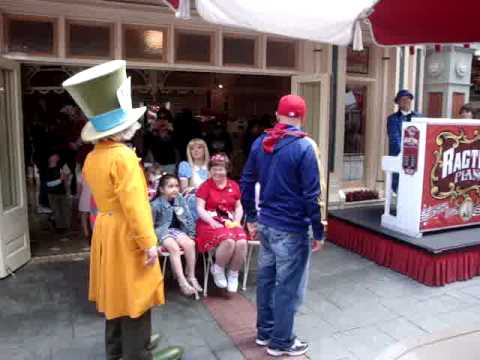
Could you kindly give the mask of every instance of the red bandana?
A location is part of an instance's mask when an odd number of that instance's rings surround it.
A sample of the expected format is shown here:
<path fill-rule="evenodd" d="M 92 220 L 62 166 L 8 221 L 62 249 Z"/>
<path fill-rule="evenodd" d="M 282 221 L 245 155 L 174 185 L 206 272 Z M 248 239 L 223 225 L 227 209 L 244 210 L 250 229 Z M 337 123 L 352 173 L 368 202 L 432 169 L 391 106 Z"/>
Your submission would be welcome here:
<path fill-rule="evenodd" d="M 274 128 L 266 130 L 267 135 L 264 139 L 262 145 L 263 143 L 263 148 L 266 153 L 273 153 L 274 148 L 278 141 L 286 136 L 304 137 L 308 134 L 300 130 L 294 129 L 289 129 L 288 125 L 280 123 L 277 123 Z"/>

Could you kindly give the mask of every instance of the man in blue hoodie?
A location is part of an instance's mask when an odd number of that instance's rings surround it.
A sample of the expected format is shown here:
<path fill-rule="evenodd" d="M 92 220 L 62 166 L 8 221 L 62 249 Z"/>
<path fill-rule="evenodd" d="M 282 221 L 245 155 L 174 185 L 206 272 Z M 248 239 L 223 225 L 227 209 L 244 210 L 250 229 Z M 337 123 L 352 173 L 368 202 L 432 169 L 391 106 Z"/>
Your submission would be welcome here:
<path fill-rule="evenodd" d="M 306 111 L 306 104 L 300 96 L 288 95 L 281 98 L 276 113 L 278 122 L 274 128 L 267 131 L 254 142 L 241 179 L 242 199 L 247 216 L 247 225 L 252 237 L 256 234 L 261 243 L 257 271 L 257 335 L 256 344 L 267 347 L 268 354 L 274 356 L 299 356 L 307 352 L 308 344 L 297 339 L 293 334 L 294 316 L 305 292 L 307 267 L 312 247 L 309 235 L 309 227 L 311 226 L 315 242 L 313 248 L 320 249 L 322 245 L 323 230 L 319 204 L 320 186 L 319 160 L 316 143 L 300 130 Z M 258 220 L 255 202 L 255 185 L 260 182 L 260 198 Z"/>

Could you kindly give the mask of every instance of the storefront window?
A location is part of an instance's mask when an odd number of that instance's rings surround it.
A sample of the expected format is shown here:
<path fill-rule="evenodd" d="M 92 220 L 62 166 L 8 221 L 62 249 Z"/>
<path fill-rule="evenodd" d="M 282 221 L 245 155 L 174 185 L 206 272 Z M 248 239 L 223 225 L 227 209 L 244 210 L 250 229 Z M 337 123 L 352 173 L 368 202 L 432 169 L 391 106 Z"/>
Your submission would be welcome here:
<path fill-rule="evenodd" d="M 350 45 L 347 49 L 347 70 L 346 68 L 347 73 L 352 74 L 369 75 L 369 48 L 367 47 L 360 51 L 355 51 Z"/>
<path fill-rule="evenodd" d="M 73 57 L 88 57 L 109 58 L 113 56 L 112 35 L 112 25 L 108 24 L 104 25 L 96 24 L 81 23 L 67 22 L 67 55 Z"/>
<path fill-rule="evenodd" d="M 291 69 L 296 67 L 297 43 L 293 41 L 280 40 L 268 39 L 266 53 L 267 51 L 267 67 L 272 68 L 282 68 Z"/>
<path fill-rule="evenodd" d="M 255 66 L 255 55 L 256 39 L 241 38 L 233 36 L 229 36 L 225 35 L 223 39 L 223 63 L 226 65 L 240 65 Z"/>
<path fill-rule="evenodd" d="M 124 44 L 124 52 L 126 59 L 133 60 L 145 60 L 166 61 L 167 37 L 167 29 L 135 26 L 126 26 L 124 29 L 124 36 L 123 40 Z"/>
<path fill-rule="evenodd" d="M 367 102 L 367 86 L 347 86 L 345 96 L 345 122 L 344 145 L 344 180 L 350 181 L 363 179 L 364 174 L 364 163 L 366 124 Z"/>
<path fill-rule="evenodd" d="M 6 44 L 8 52 L 17 52 L 41 55 L 56 55 L 56 23 L 55 19 L 41 18 L 17 17 L 13 16 L 6 16 L 5 26 Z"/>
<path fill-rule="evenodd" d="M 175 61 L 178 62 L 207 63 L 212 63 L 212 54 L 213 34 L 209 33 L 193 32 L 182 31 L 176 31 L 175 42 Z"/>
<path fill-rule="evenodd" d="M 11 71 L 0 70 L 0 177 L 2 201 L 3 211 L 18 205 L 19 201 L 18 197 L 19 193 L 17 187 L 18 181 L 18 177 L 15 171 L 16 165 L 18 160 L 15 153 L 16 146 L 14 141 L 15 137 L 14 131 L 13 110 L 14 103 L 11 95 L 13 91 L 13 80 Z"/>

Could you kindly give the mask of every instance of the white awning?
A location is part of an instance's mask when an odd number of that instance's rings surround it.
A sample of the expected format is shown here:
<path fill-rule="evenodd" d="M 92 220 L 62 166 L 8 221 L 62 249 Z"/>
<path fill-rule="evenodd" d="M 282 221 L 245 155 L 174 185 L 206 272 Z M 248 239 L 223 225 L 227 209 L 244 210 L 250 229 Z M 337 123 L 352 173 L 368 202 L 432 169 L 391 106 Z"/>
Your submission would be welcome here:
<path fill-rule="evenodd" d="M 348 45 L 352 40 L 356 21 L 359 17 L 367 15 L 367 11 L 375 4 L 376 0 L 306 0 L 298 1 L 276 0 L 196 0 L 196 6 L 197 10 L 202 18 L 209 22 L 231 27 L 246 28 L 251 30 L 326 43 L 331 43 L 341 45 Z"/>

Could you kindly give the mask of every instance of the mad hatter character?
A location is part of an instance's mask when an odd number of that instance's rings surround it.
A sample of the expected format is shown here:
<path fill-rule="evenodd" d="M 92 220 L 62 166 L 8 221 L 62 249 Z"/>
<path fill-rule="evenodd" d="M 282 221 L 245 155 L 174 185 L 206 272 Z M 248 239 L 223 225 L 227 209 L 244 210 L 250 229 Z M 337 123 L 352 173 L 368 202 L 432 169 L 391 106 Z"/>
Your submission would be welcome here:
<path fill-rule="evenodd" d="M 98 310 L 106 316 L 105 336 L 107 359 L 141 360 L 164 359 L 181 359 L 183 350 L 179 348 L 170 348 L 154 353 L 149 350 L 151 331 L 151 308 L 164 303 L 163 276 L 159 267 L 155 235 L 144 175 L 134 151 L 122 143 L 131 139 L 140 126 L 138 119 L 145 113 L 145 108 L 132 108 L 130 80 L 126 75 L 126 61 L 116 60 L 87 69 L 66 80 L 63 85 L 77 103 L 89 120 L 82 130 L 82 141 L 96 143 L 95 147 L 85 160 L 83 175 L 92 192 L 98 208 L 98 213 L 92 239 L 90 266 L 89 300 L 95 302 Z"/>

